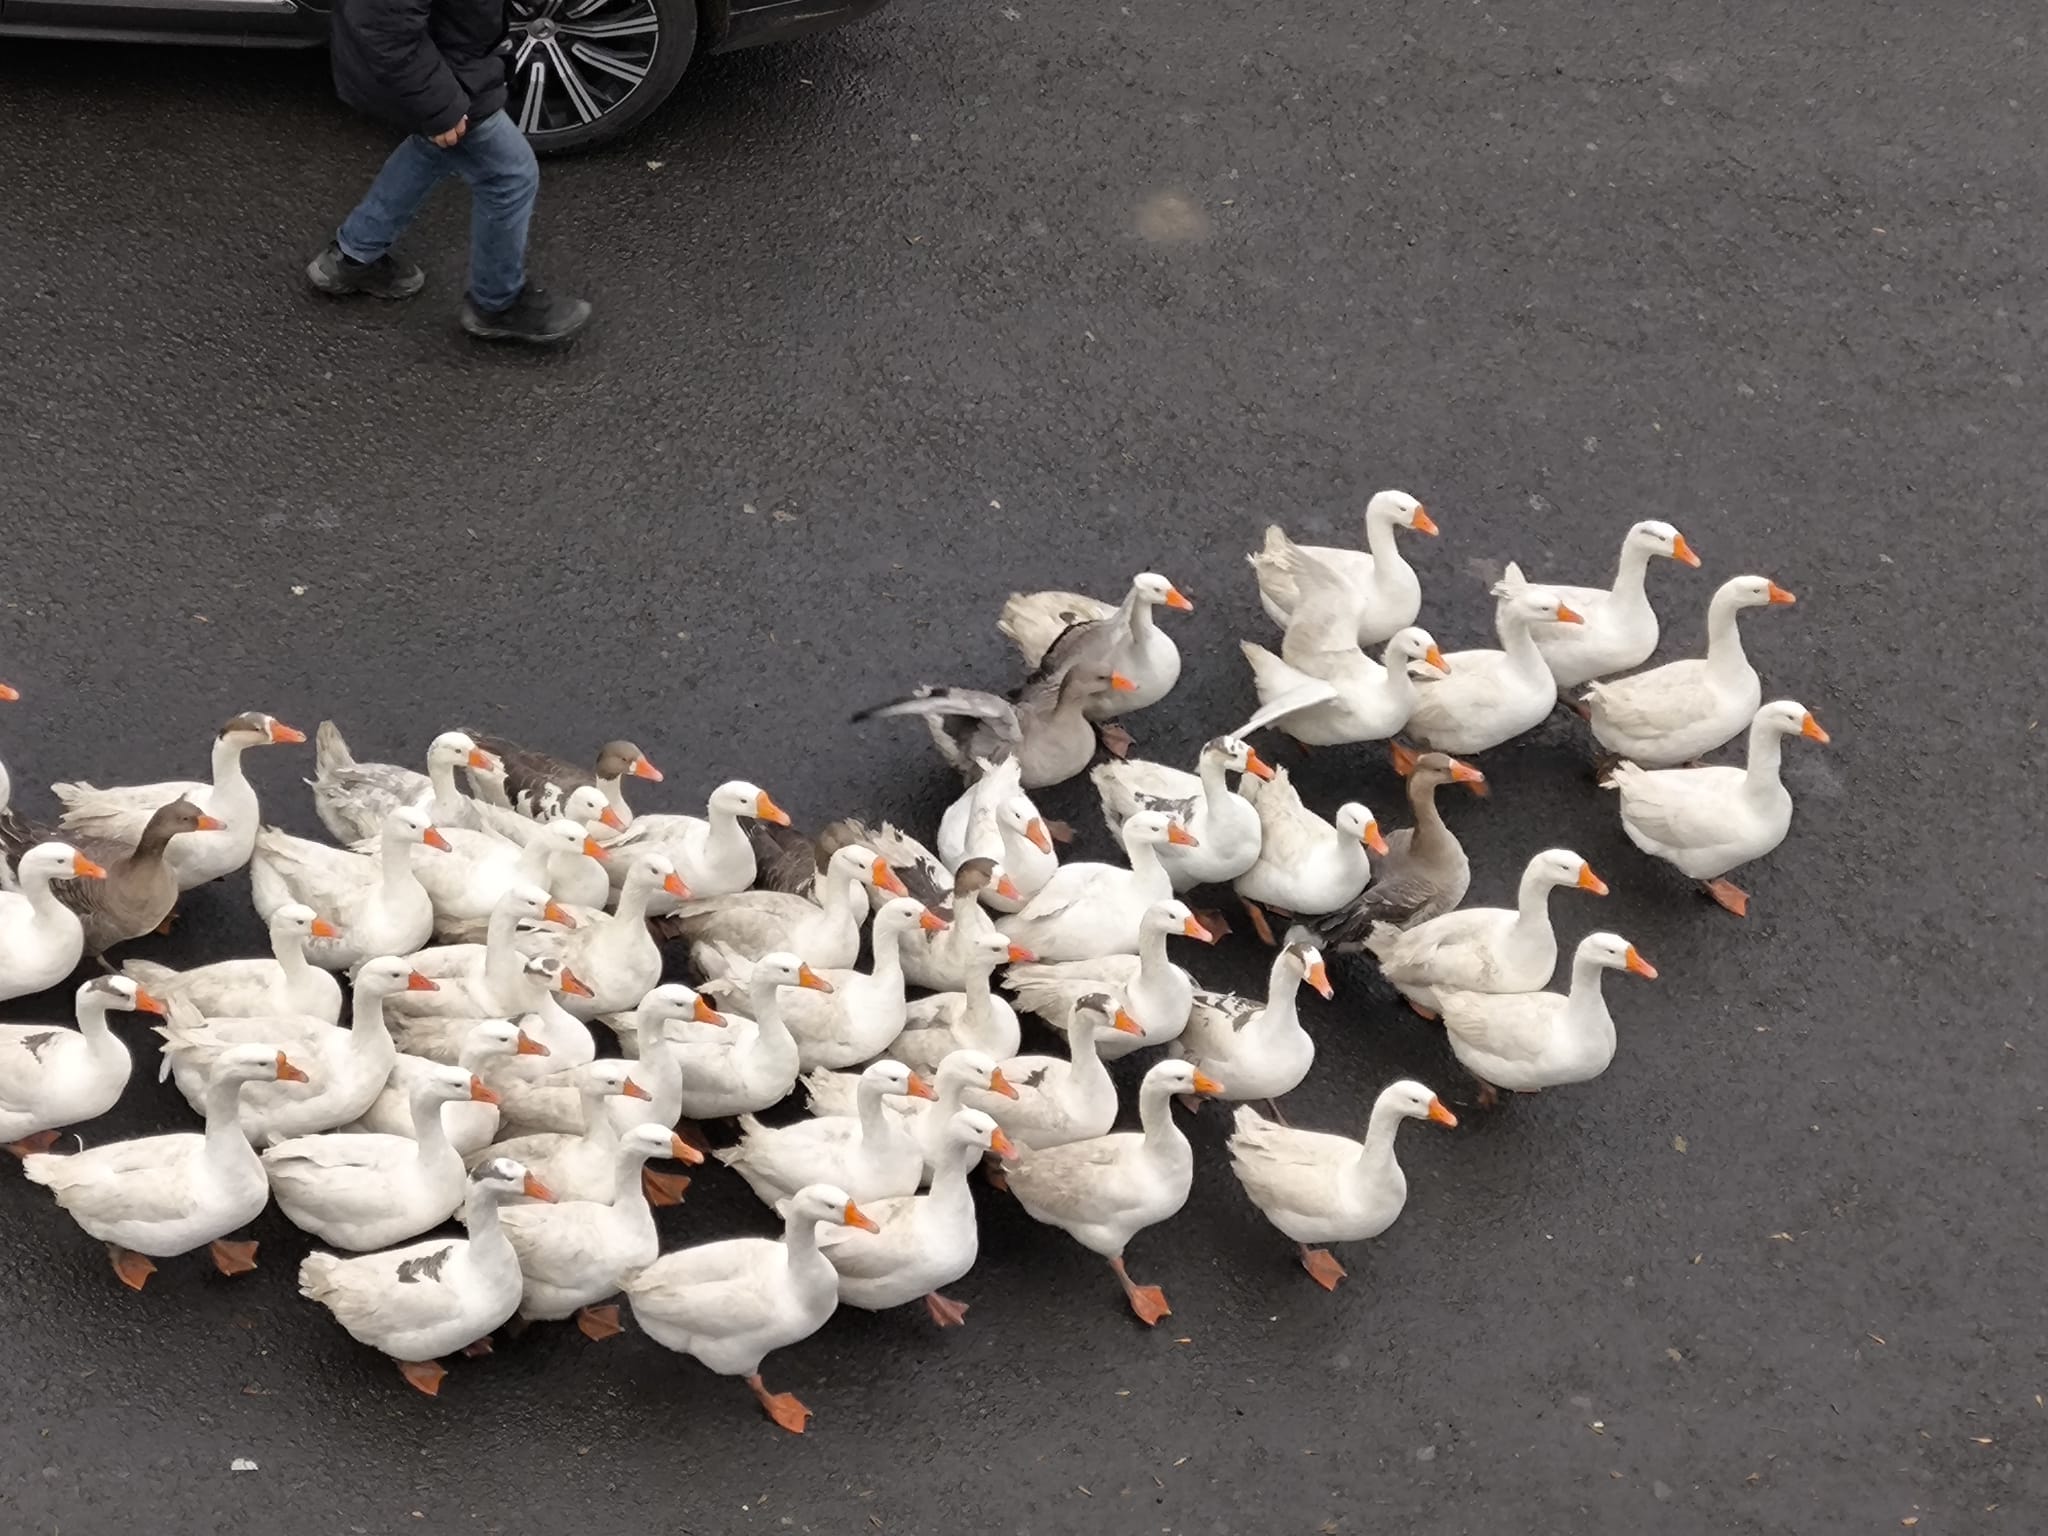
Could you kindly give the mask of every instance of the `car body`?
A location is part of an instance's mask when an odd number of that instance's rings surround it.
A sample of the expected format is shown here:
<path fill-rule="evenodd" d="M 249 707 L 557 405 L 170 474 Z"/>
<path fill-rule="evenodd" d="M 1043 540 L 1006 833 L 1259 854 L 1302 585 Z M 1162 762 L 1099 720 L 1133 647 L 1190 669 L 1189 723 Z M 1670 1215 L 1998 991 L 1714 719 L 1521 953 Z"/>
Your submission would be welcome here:
<path fill-rule="evenodd" d="M 668 96 L 696 52 L 714 53 L 786 40 L 856 20 L 885 4 L 885 0 L 509 0 L 511 59 L 509 112 L 542 153 L 579 149 L 618 136 L 642 120 Z M 0 35 L 219 45 L 305 47 L 325 45 L 333 0 L 0 0 Z"/>

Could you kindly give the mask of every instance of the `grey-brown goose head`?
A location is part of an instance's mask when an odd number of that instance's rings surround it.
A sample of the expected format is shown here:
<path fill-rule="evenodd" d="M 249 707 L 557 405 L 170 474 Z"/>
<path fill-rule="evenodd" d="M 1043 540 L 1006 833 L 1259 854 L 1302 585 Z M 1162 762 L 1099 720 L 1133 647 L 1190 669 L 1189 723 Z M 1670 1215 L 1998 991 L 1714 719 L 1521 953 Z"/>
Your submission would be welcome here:
<path fill-rule="evenodd" d="M 1489 791 L 1484 774 L 1471 764 L 1436 751 L 1418 753 L 1395 740 L 1391 745 L 1392 763 L 1397 773 L 1410 779 L 1410 796 L 1431 792 L 1448 783 L 1465 783 L 1476 795 L 1485 796 Z"/>
<path fill-rule="evenodd" d="M 159 856 L 172 837 L 190 832 L 226 830 L 226 823 L 201 811 L 193 802 L 182 797 L 158 808 L 149 818 L 134 851 L 138 857 Z"/>
<path fill-rule="evenodd" d="M 978 904 L 982 891 L 992 888 L 1005 900 L 1019 902 L 1024 900 L 1023 895 L 997 861 L 991 858 L 978 856 L 964 860 L 955 872 L 952 910 L 938 914 L 951 920 L 963 900 L 970 904 Z"/>
<path fill-rule="evenodd" d="M 628 776 L 659 782 L 665 777 L 646 757 L 634 743 L 624 740 L 615 740 L 605 744 L 598 753 L 594 771 L 595 777 L 600 784 L 616 782 Z"/>
<path fill-rule="evenodd" d="M 1108 663 L 1084 662 L 1068 669 L 1059 680 L 1058 703 L 1059 708 L 1077 708 L 1112 692 L 1136 692 L 1137 685 L 1133 680 L 1117 672 Z"/>

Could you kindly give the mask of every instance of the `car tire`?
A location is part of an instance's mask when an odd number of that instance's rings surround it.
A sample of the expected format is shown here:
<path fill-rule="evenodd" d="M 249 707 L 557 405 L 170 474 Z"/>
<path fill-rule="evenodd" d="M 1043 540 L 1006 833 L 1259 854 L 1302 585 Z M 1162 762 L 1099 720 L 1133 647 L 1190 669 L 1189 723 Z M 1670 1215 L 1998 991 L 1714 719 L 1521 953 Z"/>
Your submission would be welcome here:
<path fill-rule="evenodd" d="M 512 54 L 507 112 L 526 134 L 536 153 L 544 155 L 572 152 L 613 140 L 634 128 L 666 100 L 690 63 L 698 32 L 698 0 L 511 0 L 509 11 Z"/>

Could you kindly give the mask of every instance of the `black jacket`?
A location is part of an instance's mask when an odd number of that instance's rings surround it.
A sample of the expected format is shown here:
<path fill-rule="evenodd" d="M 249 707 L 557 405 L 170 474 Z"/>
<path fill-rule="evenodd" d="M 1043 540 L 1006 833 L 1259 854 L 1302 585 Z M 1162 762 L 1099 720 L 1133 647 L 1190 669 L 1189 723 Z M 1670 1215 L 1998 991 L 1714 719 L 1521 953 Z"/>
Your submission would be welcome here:
<path fill-rule="evenodd" d="M 509 50 L 504 0 L 339 0 L 332 15 L 332 65 L 338 94 L 347 104 L 426 136 L 447 132 L 466 115 L 473 125 L 506 105 Z"/>

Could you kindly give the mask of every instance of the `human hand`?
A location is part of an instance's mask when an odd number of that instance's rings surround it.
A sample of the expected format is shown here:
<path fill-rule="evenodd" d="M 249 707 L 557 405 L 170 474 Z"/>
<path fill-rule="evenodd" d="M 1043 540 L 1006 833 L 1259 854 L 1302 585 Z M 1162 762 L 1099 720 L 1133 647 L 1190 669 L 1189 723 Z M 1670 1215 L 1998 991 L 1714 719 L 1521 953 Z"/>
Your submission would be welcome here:
<path fill-rule="evenodd" d="M 454 147 L 466 134 L 468 123 L 466 114 L 450 129 L 445 132 L 431 137 L 431 142 L 439 147 L 446 148 Z"/>

